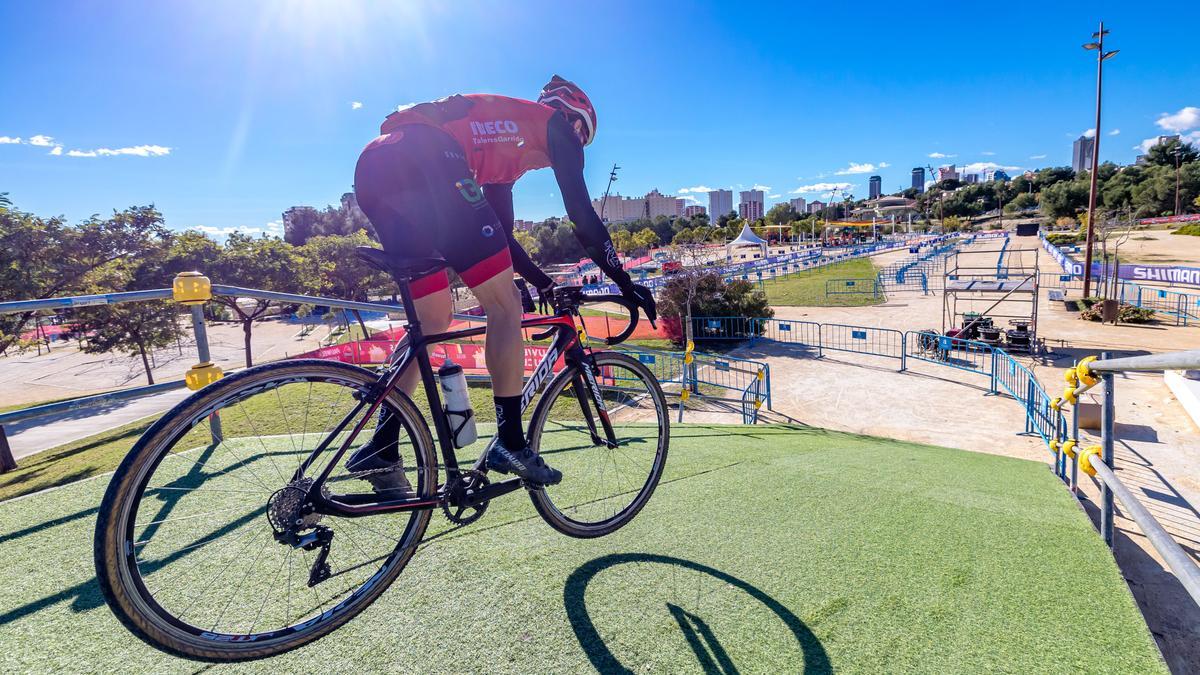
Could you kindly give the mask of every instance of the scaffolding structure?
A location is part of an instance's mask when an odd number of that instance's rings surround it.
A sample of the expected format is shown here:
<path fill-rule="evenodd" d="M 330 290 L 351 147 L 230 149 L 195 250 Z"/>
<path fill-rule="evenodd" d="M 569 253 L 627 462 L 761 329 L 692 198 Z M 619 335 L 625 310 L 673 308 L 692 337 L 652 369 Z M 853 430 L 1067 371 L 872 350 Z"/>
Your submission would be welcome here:
<path fill-rule="evenodd" d="M 1000 331 L 1006 333 L 1004 322 L 1018 330 L 1022 324 L 1028 329 L 1029 351 L 1038 351 L 1037 324 L 1039 294 L 1038 271 L 1038 249 L 1010 249 L 1006 239 L 1004 246 L 999 248 L 956 251 L 945 261 L 942 332 L 946 334 L 953 329 L 968 335 L 981 324 L 1001 326 Z"/>

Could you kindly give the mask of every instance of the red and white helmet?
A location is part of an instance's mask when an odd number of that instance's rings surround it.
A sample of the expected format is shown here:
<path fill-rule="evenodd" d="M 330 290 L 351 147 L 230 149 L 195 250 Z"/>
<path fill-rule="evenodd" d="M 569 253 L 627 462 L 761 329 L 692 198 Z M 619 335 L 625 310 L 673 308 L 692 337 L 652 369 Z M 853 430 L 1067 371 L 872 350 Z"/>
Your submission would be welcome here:
<path fill-rule="evenodd" d="M 593 105 L 585 93 L 575 84 L 554 74 L 550 82 L 544 86 L 538 99 L 539 103 L 561 110 L 565 114 L 574 114 L 582 118 L 585 127 L 586 137 L 584 145 L 590 144 L 596 135 L 597 119 Z"/>

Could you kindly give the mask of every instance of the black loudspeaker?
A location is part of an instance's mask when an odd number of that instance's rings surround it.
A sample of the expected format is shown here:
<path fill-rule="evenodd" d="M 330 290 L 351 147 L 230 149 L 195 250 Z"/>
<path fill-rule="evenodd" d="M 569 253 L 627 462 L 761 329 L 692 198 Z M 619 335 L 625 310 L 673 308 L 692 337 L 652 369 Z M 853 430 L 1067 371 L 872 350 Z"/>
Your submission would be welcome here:
<path fill-rule="evenodd" d="M 1027 223 L 1025 224 L 1018 224 L 1016 228 L 1016 236 L 1036 236 L 1039 229 L 1039 223 Z"/>

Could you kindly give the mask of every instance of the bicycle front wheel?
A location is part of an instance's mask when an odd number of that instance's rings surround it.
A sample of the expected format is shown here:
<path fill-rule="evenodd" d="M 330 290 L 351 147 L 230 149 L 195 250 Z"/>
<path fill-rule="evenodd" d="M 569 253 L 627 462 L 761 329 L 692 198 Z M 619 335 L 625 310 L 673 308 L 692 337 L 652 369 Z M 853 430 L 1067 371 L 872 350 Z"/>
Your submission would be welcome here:
<path fill-rule="evenodd" d="M 656 378 L 646 366 L 630 356 L 615 352 L 597 352 L 591 356 L 592 366 L 585 363 L 567 368 L 548 385 L 529 423 L 530 446 L 564 474 L 562 483 L 529 491 L 535 507 L 546 522 L 564 534 L 584 538 L 604 536 L 629 523 L 650 499 L 663 472 L 669 445 L 669 421 L 666 400 Z"/>
<path fill-rule="evenodd" d="M 327 361 L 297 360 L 259 366 L 232 375 L 188 397 L 156 422 L 131 450 L 114 475 L 100 508 L 95 539 L 96 571 L 101 590 L 118 619 L 137 636 L 160 649 L 194 659 L 228 661 L 258 658 L 290 650 L 327 634 L 363 610 L 385 590 L 409 561 L 427 526 L 430 511 L 392 513 L 363 518 L 344 518 L 316 513 L 305 495 L 365 411 L 359 401 L 370 394 L 377 377 L 365 369 Z M 388 439 L 412 493 L 427 498 L 436 492 L 436 468 L 429 429 L 409 398 L 394 391 L 380 406 L 398 421 Z M 324 488 L 346 498 L 377 499 L 368 483 L 346 469 L 344 459 L 333 467 Z M 351 444 L 351 452 L 372 438 L 373 419 Z"/>

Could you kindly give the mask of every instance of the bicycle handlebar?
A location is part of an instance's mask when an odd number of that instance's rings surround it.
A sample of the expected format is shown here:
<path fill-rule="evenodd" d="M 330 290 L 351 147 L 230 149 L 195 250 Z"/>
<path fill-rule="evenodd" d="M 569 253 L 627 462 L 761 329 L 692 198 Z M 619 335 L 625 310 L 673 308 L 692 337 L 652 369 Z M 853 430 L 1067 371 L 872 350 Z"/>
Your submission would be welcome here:
<path fill-rule="evenodd" d="M 630 337 L 636 328 L 639 320 L 639 307 L 623 295 L 606 294 L 602 295 L 583 296 L 588 304 L 597 304 L 605 302 L 611 302 L 622 306 L 630 313 L 630 320 L 625 329 L 617 335 L 604 338 L 605 343 L 609 346 L 613 346 L 622 343 Z"/>
<path fill-rule="evenodd" d="M 619 294 L 587 295 L 582 293 L 582 288 L 578 286 L 560 286 L 555 289 L 553 302 L 557 310 L 575 312 L 582 304 L 596 304 L 608 302 L 620 305 L 628 311 L 630 316 L 630 321 L 623 331 L 617 335 L 603 338 L 604 342 L 609 346 L 613 346 L 627 340 L 632 334 L 636 328 L 639 320 L 639 306 L 626 296 Z M 542 336 L 535 336 L 536 340 Z"/>

